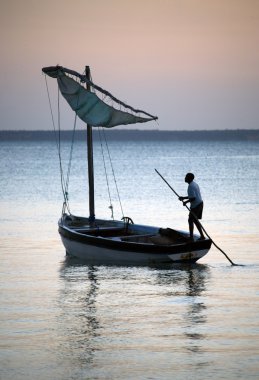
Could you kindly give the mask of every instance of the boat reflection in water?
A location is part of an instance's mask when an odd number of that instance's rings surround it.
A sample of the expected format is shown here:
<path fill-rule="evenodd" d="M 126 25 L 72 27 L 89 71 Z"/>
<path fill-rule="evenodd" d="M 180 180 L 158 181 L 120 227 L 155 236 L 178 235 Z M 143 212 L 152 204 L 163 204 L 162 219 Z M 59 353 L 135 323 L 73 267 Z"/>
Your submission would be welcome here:
<path fill-rule="evenodd" d="M 65 262 L 60 271 L 61 284 L 60 299 L 60 304 L 62 323 L 61 333 L 67 350 L 67 356 L 74 362 L 76 360 L 81 369 L 87 370 L 88 376 L 98 376 L 99 371 L 109 369 L 109 376 L 119 376 L 126 377 L 130 373 L 134 375 L 134 363 L 142 363 L 143 368 L 149 364 L 152 369 L 152 356 L 156 353 L 162 354 L 161 362 L 156 366 L 163 366 L 163 361 L 167 362 L 166 366 L 174 366 L 172 360 L 182 361 L 181 354 L 185 355 L 189 352 L 200 354 L 203 349 L 203 342 L 206 338 L 207 307 L 203 295 L 206 291 L 206 284 L 210 277 L 210 271 L 206 265 L 194 264 L 183 268 L 182 264 L 177 268 L 146 267 L 88 266 L 76 263 L 72 264 L 70 260 Z M 196 358 L 191 357 L 198 369 L 200 364 L 199 354 Z"/>

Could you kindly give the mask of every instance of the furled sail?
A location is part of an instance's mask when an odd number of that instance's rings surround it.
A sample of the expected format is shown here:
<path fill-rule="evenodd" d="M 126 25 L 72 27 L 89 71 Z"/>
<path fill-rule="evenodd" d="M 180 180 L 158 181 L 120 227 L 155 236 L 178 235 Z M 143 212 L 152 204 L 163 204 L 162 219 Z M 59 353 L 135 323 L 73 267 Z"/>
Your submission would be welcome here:
<path fill-rule="evenodd" d="M 123 125 L 137 123 L 141 123 L 157 119 L 157 117 L 147 114 L 150 117 L 143 117 L 119 110 L 107 104 L 103 101 L 94 93 L 88 90 L 72 78 L 66 75 L 63 68 L 58 66 L 54 68 L 46 68 L 42 71 L 50 76 L 57 78 L 60 91 L 69 104 L 70 106 L 83 121 L 92 126 L 101 126 L 109 128 L 119 125 Z M 142 112 L 144 111 L 135 110 L 135 112 Z"/>

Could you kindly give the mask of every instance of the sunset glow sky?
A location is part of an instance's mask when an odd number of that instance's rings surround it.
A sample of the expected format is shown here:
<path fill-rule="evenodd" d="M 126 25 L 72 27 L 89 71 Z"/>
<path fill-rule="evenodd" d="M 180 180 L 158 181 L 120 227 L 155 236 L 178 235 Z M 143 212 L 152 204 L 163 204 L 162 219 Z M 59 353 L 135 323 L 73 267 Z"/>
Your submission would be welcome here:
<path fill-rule="evenodd" d="M 171 130 L 234 129 L 259 129 L 259 0 L 50 0 L 0 0 L 0 20 L 1 60 L 0 81 L 1 87 L 0 118 L 0 130 L 31 129 L 47 130 L 52 128 L 47 99 L 44 77 L 41 72 L 41 67 L 59 64 L 81 72 L 85 65 L 89 65 L 92 71 L 93 81 L 130 105 L 140 108 L 159 116 L 159 124 L 137 125 L 133 128 Z M 71 129 L 72 125 L 66 127 Z"/>

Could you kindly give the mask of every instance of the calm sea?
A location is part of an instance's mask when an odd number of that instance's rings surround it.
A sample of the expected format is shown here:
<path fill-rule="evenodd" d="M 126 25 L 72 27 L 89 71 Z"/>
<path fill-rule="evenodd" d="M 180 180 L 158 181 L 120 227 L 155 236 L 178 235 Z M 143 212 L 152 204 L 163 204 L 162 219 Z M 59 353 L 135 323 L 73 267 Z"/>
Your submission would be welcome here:
<path fill-rule="evenodd" d="M 218 142 L 130 141 L 110 142 L 109 147 L 124 215 L 129 216 L 136 222 L 160 226 L 187 229 L 187 212 L 174 194 L 153 170 L 158 169 L 176 191 L 182 195 L 186 194 L 185 174 L 190 171 L 194 172 L 205 202 L 203 225 L 216 242 L 234 262 L 244 266 L 232 266 L 222 253 L 213 247 L 205 258 L 190 267 L 146 267 L 92 266 L 67 260 L 57 232 L 57 223 L 62 207 L 62 197 L 58 156 L 55 143 L 45 141 L 22 141 L 18 142 L 0 142 L 0 225 L 1 229 L 0 246 L 0 379 L 8 380 L 128 379 L 259 379 L 259 181 L 259 142 Z M 86 148 L 84 142 L 75 142 L 69 184 L 70 209 L 73 213 L 88 216 L 86 161 Z M 95 158 L 96 216 L 110 218 L 111 212 L 102 153 L 98 144 Z M 109 187 L 115 218 L 121 218 L 121 211 L 114 184 L 110 182 Z M 66 176 L 70 144 L 64 141 L 61 154 L 64 159 L 63 171 Z M 108 178 L 112 180 L 112 170 L 107 162 L 106 167 Z"/>

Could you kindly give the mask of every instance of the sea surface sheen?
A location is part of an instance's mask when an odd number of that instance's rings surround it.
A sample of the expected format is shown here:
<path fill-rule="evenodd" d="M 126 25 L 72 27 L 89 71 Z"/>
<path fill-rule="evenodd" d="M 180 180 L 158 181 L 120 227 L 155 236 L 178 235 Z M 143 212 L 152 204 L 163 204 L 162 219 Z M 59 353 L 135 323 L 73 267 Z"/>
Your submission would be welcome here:
<path fill-rule="evenodd" d="M 204 258 L 194 265 L 158 267 L 93 266 L 67 260 L 57 230 L 57 222 L 61 212 L 63 199 L 60 182 L 59 159 L 55 143 L 48 141 L 18 141 L 14 142 L 0 142 L 0 225 L 1 229 L 0 246 L 0 379 L 7 380 L 133 379 L 259 379 L 259 183 L 259 141 L 214 141 L 192 142 L 156 141 L 109 141 L 109 151 L 113 164 L 113 169 L 106 163 L 107 174 L 110 182 L 114 169 L 124 215 L 132 218 L 133 222 L 187 230 L 188 213 L 174 194 L 154 171 L 155 167 L 181 196 L 186 194 L 185 173 L 193 172 L 201 190 L 205 205 L 202 223 L 206 230 L 234 262 L 244 266 L 232 266 L 222 253 L 213 246 Z M 69 185 L 70 209 L 72 213 L 88 216 L 86 148 L 85 143 L 76 141 L 74 146 Z M 95 170 L 96 216 L 110 218 L 111 212 L 101 148 L 96 142 Z M 122 215 L 115 185 L 111 182 L 109 187 L 115 218 L 120 219 Z M 63 141 L 61 152 L 64 161 L 63 172 L 66 180 L 67 166 L 71 145 Z M 104 150 L 105 159 L 109 156 Z"/>

